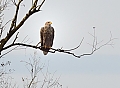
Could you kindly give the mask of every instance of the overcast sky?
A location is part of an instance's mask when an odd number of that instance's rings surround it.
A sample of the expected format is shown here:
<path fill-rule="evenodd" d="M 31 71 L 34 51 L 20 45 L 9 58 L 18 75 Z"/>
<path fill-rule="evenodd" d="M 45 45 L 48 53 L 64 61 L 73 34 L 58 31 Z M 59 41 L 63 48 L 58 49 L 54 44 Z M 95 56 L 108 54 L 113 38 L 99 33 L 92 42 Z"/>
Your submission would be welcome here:
<path fill-rule="evenodd" d="M 57 71 L 55 75 L 61 75 L 60 79 L 60 83 L 63 84 L 63 88 L 116 88 L 120 88 L 120 33 L 120 4 L 119 6 L 120 1 L 118 0 L 47 0 L 44 4 L 41 9 L 42 11 L 31 16 L 26 22 L 20 29 L 19 37 L 17 41 L 17 42 L 21 42 L 27 34 L 27 36 L 26 40 L 29 39 L 28 43 L 33 42 L 30 44 L 37 44 L 40 40 L 40 36 L 39 32 L 41 27 L 44 26 L 45 21 L 52 21 L 52 26 L 54 27 L 55 31 L 55 37 L 54 41 L 53 48 L 59 48 L 63 47 L 65 49 L 69 49 L 74 47 L 78 45 L 84 36 L 84 40 L 81 46 L 78 50 L 74 51 L 76 54 L 89 53 L 91 50 L 91 46 L 88 45 L 88 43 L 92 44 L 93 38 L 89 33 L 93 34 L 94 30 L 93 31 L 93 26 L 97 27 L 96 28 L 96 34 L 98 41 L 98 42 L 103 40 L 103 42 L 99 44 L 101 45 L 107 42 L 111 36 L 110 33 L 111 31 L 113 39 L 114 38 L 118 38 L 119 39 L 113 41 L 113 47 L 109 46 L 106 46 L 102 48 L 96 52 L 91 56 L 87 56 L 83 57 L 80 59 L 74 57 L 70 55 L 59 53 L 52 54 L 50 53 L 46 56 L 44 56 L 42 52 L 38 50 L 37 51 L 37 56 L 39 56 L 43 62 L 47 63 L 49 60 L 49 70 L 52 72 Z M 24 50 L 16 50 L 9 54 L 4 57 L 3 61 L 7 60 L 11 60 L 12 64 L 12 66 L 11 67 L 15 69 L 15 71 L 14 75 L 22 75 L 27 72 L 25 67 L 23 63 L 20 63 L 21 60 L 28 60 L 33 54 L 36 50 L 32 49 L 28 49 Z M 24 3 L 25 7 L 21 6 L 19 14 L 19 18 L 18 21 L 22 20 L 21 19 L 26 13 L 31 5 L 31 4 L 30 0 L 24 0 Z M 5 20 L 10 19 L 13 17 L 14 10 L 15 10 L 13 6 L 8 10 L 6 10 L 5 15 Z"/>

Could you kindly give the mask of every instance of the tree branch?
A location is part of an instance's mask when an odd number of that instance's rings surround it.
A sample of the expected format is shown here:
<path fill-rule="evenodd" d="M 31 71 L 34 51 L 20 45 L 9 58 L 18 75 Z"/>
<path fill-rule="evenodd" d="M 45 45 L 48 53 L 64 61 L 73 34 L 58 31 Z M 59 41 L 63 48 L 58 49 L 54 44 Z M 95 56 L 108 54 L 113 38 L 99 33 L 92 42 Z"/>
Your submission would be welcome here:
<path fill-rule="evenodd" d="M 44 4 L 45 0 L 43 0 L 41 4 L 38 6 L 38 10 L 40 10 L 41 6 Z"/>
<path fill-rule="evenodd" d="M 68 49 L 67 50 L 65 49 L 64 49 L 60 48 L 62 49 L 57 49 L 51 48 L 52 51 L 48 51 L 48 52 L 53 53 L 59 52 L 62 53 L 60 52 L 72 55 L 75 57 L 80 58 L 84 56 L 88 56 L 91 55 L 101 48 L 107 45 L 112 45 L 111 42 L 115 39 L 117 38 L 112 38 L 112 34 L 109 40 L 105 43 L 98 47 L 97 48 L 98 43 L 95 41 L 97 41 L 95 37 L 95 33 L 93 36 L 94 36 L 94 39 L 92 47 L 92 51 L 89 53 L 85 53 L 78 55 L 77 55 L 74 53 L 70 51 L 78 49 L 81 45 L 83 41 L 84 38 L 83 38 L 78 46 L 72 49 Z M 36 49 L 42 50 L 41 46 L 37 46 L 28 44 L 20 43 L 13 43 L 3 48 L 3 50 L 5 50 L 13 46 L 24 46 Z M 95 42 L 97 43 L 94 43 Z M 44 51 L 44 50 L 43 49 L 43 51 Z"/>
<path fill-rule="evenodd" d="M 15 28 L 16 26 L 17 18 L 20 5 L 23 0 L 19 0 L 18 4 L 16 4 L 16 12 L 11 24 L 11 26 L 9 32 L 11 32 L 14 26 Z"/>
<path fill-rule="evenodd" d="M 7 33 L 7 36 L 0 41 L 1 44 L 0 44 L 0 53 L 1 53 L 1 51 L 3 51 L 3 48 L 5 44 L 8 42 L 8 41 L 13 35 L 24 23 L 31 15 L 37 12 L 38 12 L 38 10 L 36 10 L 37 7 L 35 5 L 31 7 L 31 9 L 28 11 L 28 13 L 23 17 L 23 19 L 20 21 L 18 25 L 16 25 L 16 22 L 17 22 L 17 15 L 18 15 L 19 7 L 21 3 L 23 0 L 19 0 L 18 4 L 17 4 L 17 6 L 16 6 L 16 12 L 14 18 L 11 24 L 11 26 L 9 31 L 9 33 Z M 44 2 L 42 2 L 41 6 L 43 5 Z M 37 3 L 38 0 L 35 0 L 36 2 Z M 35 7 L 35 8 L 32 8 L 32 7 Z M 39 11 L 40 11 L 40 10 Z"/>

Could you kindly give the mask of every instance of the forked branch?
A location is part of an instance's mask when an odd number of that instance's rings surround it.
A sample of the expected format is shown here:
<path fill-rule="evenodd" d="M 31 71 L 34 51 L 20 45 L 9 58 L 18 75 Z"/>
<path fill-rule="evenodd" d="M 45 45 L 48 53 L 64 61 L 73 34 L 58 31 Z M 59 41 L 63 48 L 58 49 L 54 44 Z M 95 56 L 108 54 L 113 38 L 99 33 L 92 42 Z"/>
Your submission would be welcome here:
<path fill-rule="evenodd" d="M 22 26 L 27 20 L 30 16 L 37 12 L 39 12 L 41 7 L 45 1 L 45 0 L 42 1 L 40 5 L 38 4 L 38 0 L 35 0 L 33 5 L 31 7 L 27 13 L 19 23 L 17 25 L 18 11 L 19 13 L 20 4 L 21 4 L 23 0 L 19 0 L 17 4 L 15 1 L 16 0 L 12 0 L 13 3 L 16 7 L 15 15 L 14 16 L 10 27 L 9 31 L 5 37 L 6 38 L 1 39 L 0 44 L 0 55 L 2 50 L 3 51 L 4 46 L 5 46 L 8 41 L 20 28 L 21 26 L 22 28 Z M 14 43 L 14 40 L 13 41 Z"/>

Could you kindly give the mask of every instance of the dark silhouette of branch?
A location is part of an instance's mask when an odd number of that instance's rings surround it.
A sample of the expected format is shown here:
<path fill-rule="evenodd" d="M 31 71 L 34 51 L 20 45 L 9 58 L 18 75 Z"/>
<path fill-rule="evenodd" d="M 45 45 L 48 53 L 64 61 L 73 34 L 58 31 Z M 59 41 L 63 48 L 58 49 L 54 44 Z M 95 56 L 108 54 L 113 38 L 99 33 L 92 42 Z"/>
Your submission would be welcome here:
<path fill-rule="evenodd" d="M 12 49 L 1 55 L 0 58 L 11 52 L 17 48 L 19 47 L 17 46 Z"/>
<path fill-rule="evenodd" d="M 84 39 L 84 36 L 83 38 L 78 46 L 74 48 L 67 50 L 63 50 L 66 51 L 71 51 L 75 50 L 80 47 Z"/>
<path fill-rule="evenodd" d="M 69 54 L 74 56 L 75 57 L 80 58 L 84 56 L 88 56 L 91 55 L 101 48 L 107 45 L 108 45 L 112 46 L 112 44 L 113 46 L 112 41 L 117 38 L 112 38 L 112 33 L 109 40 L 105 43 L 99 46 L 97 45 L 99 44 L 96 38 L 95 33 L 95 29 L 94 31 L 94 35 L 92 35 L 93 37 L 93 42 L 91 46 L 92 46 L 92 49 L 90 53 L 85 53 L 78 55 L 77 55 L 73 52 L 70 51 L 76 50 L 80 47 L 82 43 L 84 38 L 83 38 L 78 46 L 74 48 L 70 49 L 66 49 L 60 48 L 62 49 L 58 49 L 50 48 L 52 49 L 48 52 L 52 53 L 56 53 L 57 52 Z M 3 50 L 5 50 L 11 47 L 16 46 L 23 46 L 32 48 L 42 50 L 44 50 L 40 47 L 42 46 L 38 46 L 39 42 L 36 47 L 36 45 L 25 44 L 23 43 L 13 43 L 3 48 Z"/>
<path fill-rule="evenodd" d="M 14 17 L 12 21 L 11 26 L 8 33 L 7 34 L 5 38 L 1 39 L 0 44 L 1 42 L 0 47 L 0 52 L 4 50 L 3 49 L 5 45 L 8 41 L 14 34 L 25 22 L 30 16 L 37 12 L 39 12 L 41 7 L 45 1 L 46 0 L 42 0 L 44 1 L 39 5 L 38 6 L 38 10 L 37 7 L 38 0 L 35 0 L 34 3 L 30 9 L 20 22 L 17 24 L 15 23 L 17 23 L 17 19 L 20 6 L 20 4 L 21 4 L 23 0 L 18 0 L 20 1 L 16 4 L 17 3 L 13 3 L 17 5 L 15 5 L 16 7 L 16 9 Z M 15 0 L 12 1 L 15 2 Z M 36 3 L 36 4 L 35 5 L 35 3 Z"/>
<path fill-rule="evenodd" d="M 41 49 L 40 45 L 39 47 L 37 47 L 33 45 L 26 44 L 22 43 L 15 43 L 10 45 L 9 45 L 3 48 L 3 50 L 5 50 L 13 46 L 17 46 L 15 45 L 20 46 L 24 46 L 33 48 L 37 49 Z"/>
<path fill-rule="evenodd" d="M 38 6 L 38 10 L 40 10 L 41 6 L 44 4 L 45 0 L 43 0 L 41 4 L 39 5 Z"/>
<path fill-rule="evenodd" d="M 14 44 L 18 37 L 19 31 L 16 35 L 15 40 L 14 38 L 13 44 Z"/>

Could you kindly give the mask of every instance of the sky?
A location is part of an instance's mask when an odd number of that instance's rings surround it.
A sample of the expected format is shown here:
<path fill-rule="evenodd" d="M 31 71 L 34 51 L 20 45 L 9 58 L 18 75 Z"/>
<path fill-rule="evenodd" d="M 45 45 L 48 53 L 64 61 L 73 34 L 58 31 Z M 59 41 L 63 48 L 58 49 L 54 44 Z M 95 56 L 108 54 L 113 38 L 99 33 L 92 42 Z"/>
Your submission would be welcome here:
<path fill-rule="evenodd" d="M 63 49 L 69 49 L 74 47 L 78 45 L 81 41 L 84 36 L 84 38 L 83 42 L 80 48 L 74 51 L 72 51 L 78 55 L 91 52 L 92 47 L 88 44 L 93 44 L 93 38 L 90 34 L 94 33 L 93 27 L 95 27 L 95 31 L 97 38 L 97 42 L 103 41 L 98 46 L 98 47 L 101 45 L 106 43 L 110 38 L 112 33 L 112 38 L 117 38 L 112 43 L 114 44 L 112 48 L 110 45 L 101 48 L 100 50 L 96 51 L 93 55 L 89 56 L 85 56 L 79 59 L 67 54 L 55 52 L 57 53 L 53 54 L 50 53 L 46 56 L 43 55 L 42 51 L 36 50 L 31 48 L 15 50 L 4 57 L 1 61 L 5 61 L 9 60 L 12 62 L 11 67 L 12 68 L 16 70 L 12 74 L 17 80 L 19 77 L 20 81 L 16 80 L 14 81 L 19 84 L 22 76 L 29 74 L 25 66 L 25 63 L 21 63 L 20 61 L 26 61 L 34 55 L 34 52 L 37 52 L 37 55 L 40 59 L 42 63 L 45 63 L 46 68 L 49 62 L 49 71 L 52 73 L 56 72 L 55 75 L 59 77 L 60 76 L 59 82 L 63 85 L 63 88 L 114 88 L 112 87 L 119 88 L 120 86 L 119 82 L 120 80 L 120 45 L 120 24 L 119 26 L 120 20 L 120 9 L 119 11 L 120 5 L 119 6 L 120 1 L 118 0 L 64 0 L 46 0 L 44 4 L 41 9 L 43 11 L 33 14 L 25 23 L 19 30 L 19 34 L 17 42 L 21 42 L 26 36 L 28 37 L 24 40 L 28 42 L 24 43 L 29 43 L 35 45 L 40 41 L 40 36 L 39 32 L 41 27 L 43 27 L 45 22 L 48 21 L 52 21 L 52 26 L 54 27 L 55 31 L 55 37 L 54 41 L 53 48 L 59 48 L 63 47 Z M 18 17 L 18 22 L 21 20 L 28 10 L 31 5 L 31 1 L 29 0 L 29 2 L 25 0 L 24 1 L 20 7 L 20 11 Z M 5 14 L 5 20 L 11 19 L 15 10 L 14 6 L 11 6 L 9 9 L 4 12 Z M 10 42 L 12 41 L 14 37 L 9 41 Z M 9 25 L 6 26 L 9 28 Z"/>

